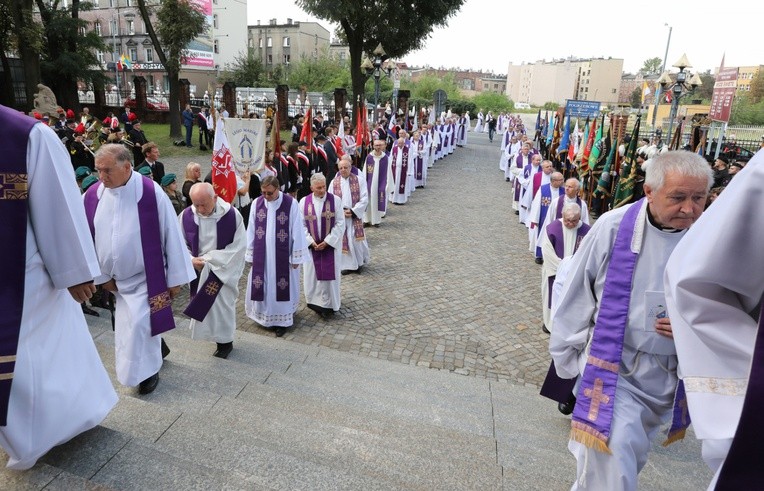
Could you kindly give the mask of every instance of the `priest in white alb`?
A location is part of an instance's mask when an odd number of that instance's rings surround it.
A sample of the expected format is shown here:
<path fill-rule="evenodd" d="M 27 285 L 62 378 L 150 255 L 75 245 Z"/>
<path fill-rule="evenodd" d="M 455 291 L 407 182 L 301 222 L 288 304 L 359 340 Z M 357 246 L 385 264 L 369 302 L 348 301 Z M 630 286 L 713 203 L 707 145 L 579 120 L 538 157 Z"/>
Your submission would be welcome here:
<path fill-rule="evenodd" d="M 236 307 L 239 291 L 238 285 L 243 271 L 246 245 L 246 230 L 241 216 L 237 209 L 217 196 L 210 183 L 198 183 L 191 186 L 189 195 L 193 204 L 180 214 L 179 221 L 193 266 L 199 276 L 191 285 L 191 301 L 185 312 L 191 319 L 190 326 L 193 339 L 215 342 L 218 346 L 213 356 L 226 359 L 233 348 L 233 342 L 236 325 Z"/>
<path fill-rule="evenodd" d="M 373 141 L 373 151 L 368 154 L 364 164 L 363 173 L 366 179 L 369 202 L 364 219 L 364 223 L 378 227 L 386 213 L 387 207 L 388 195 L 392 185 L 392 179 L 389 155 L 385 151 L 385 141 L 378 139 Z"/>
<path fill-rule="evenodd" d="M 289 195 L 279 190 L 280 183 L 275 176 L 266 176 L 261 183 L 261 195 L 253 202 L 247 232 L 247 249 L 245 255 L 245 261 L 253 264 L 248 277 L 245 304 L 246 315 L 265 328 L 274 327 L 276 336 L 281 338 L 293 324 L 294 314 L 299 306 L 300 298 L 300 265 L 310 260 L 308 254 L 298 202 Z"/>
<path fill-rule="evenodd" d="M 548 175 L 549 182 L 541 185 L 536 193 L 532 202 L 529 214 L 530 227 L 529 240 L 529 250 L 533 253 L 536 260 L 541 258 L 541 252 L 540 243 L 538 239 L 541 231 L 540 225 L 544 223 L 549 210 L 550 203 L 554 198 L 558 198 L 564 195 L 564 176 L 559 172 L 552 172 Z M 542 165 L 542 171 L 541 178 L 545 178 L 546 163 L 549 162 L 549 169 L 552 169 L 551 162 L 545 161 Z"/>
<path fill-rule="evenodd" d="M 0 345 L 0 445 L 8 455 L 7 467 L 16 470 L 29 469 L 52 448 L 99 424 L 116 404 L 118 399 L 89 331 L 80 305 L 95 292 L 93 278 L 100 273 L 90 233 L 68 153 L 52 129 L 12 109 L 0 105 L 0 123 L 7 138 L 0 163 L 0 246 L 4 263 L 3 274 L 0 280 L 0 329 L 3 335 Z M 2 481 L 11 488 L 31 479 L 28 475 L 18 481 L 7 472 Z"/>
<path fill-rule="evenodd" d="M 406 136 L 401 136 L 391 150 L 390 157 L 393 185 L 390 194 L 390 201 L 397 205 L 402 205 L 406 203 L 408 198 L 411 193 L 411 176 L 413 168 L 413 157 L 415 152 L 408 141 L 406 140 Z M 401 132 L 402 135 L 406 132 Z"/>
<path fill-rule="evenodd" d="M 345 231 L 342 243 L 341 274 L 360 273 L 363 266 L 370 262 L 370 253 L 362 221 L 368 204 L 368 196 L 363 176 L 355 176 L 351 170 L 352 164 L 349 157 L 345 154 L 338 163 L 338 173 L 332 182 L 332 193 L 342 200 L 342 207 L 345 220 Z"/>
<path fill-rule="evenodd" d="M 341 306 L 340 285 L 343 240 L 345 233 L 345 220 L 343 210 L 342 199 L 327 192 L 327 183 L 322 173 L 311 176 L 311 193 L 300 201 L 299 206 L 302 217 L 305 240 L 310 250 L 309 260 L 304 264 L 304 286 L 307 306 L 323 318 L 327 318 L 337 312 Z"/>

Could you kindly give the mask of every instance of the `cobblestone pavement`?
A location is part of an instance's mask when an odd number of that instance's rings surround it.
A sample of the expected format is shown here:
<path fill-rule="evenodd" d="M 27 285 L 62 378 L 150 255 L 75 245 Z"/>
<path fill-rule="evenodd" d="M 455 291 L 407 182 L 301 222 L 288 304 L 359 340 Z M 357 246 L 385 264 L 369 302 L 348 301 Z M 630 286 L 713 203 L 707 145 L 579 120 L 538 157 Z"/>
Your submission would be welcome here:
<path fill-rule="evenodd" d="M 549 364 L 548 336 L 541 331 L 540 286 L 540 266 L 535 264 L 528 249 L 526 228 L 519 224 L 510 206 L 510 187 L 498 169 L 499 139 L 490 144 L 486 134 L 469 133 L 468 145 L 430 168 L 426 189 L 416 190 L 405 206 L 391 206 L 380 228 L 366 228 L 372 259 L 361 275 L 342 276 L 342 309 L 332 320 L 324 320 L 305 306 L 304 298 L 295 318 L 295 325 L 283 338 L 288 341 L 320 346 L 401 363 L 452 371 L 462 374 L 540 386 Z M 247 317 L 240 300 L 237 317 L 237 329 L 271 336 L 272 332 L 260 327 Z M 164 159 L 165 165 L 182 176 L 185 163 Z M 247 268 L 241 282 L 241 299 L 244 294 Z M 179 296 L 178 303 L 186 303 L 187 297 Z"/>

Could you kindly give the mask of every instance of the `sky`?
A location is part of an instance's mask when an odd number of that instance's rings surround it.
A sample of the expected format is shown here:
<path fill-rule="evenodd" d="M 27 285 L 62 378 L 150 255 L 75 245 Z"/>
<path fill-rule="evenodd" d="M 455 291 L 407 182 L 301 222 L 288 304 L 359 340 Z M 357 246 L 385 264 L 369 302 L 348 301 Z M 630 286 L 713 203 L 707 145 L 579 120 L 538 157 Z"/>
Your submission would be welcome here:
<path fill-rule="evenodd" d="M 410 66 L 424 66 L 481 70 L 506 75 L 509 62 L 516 64 L 564 58 L 571 56 L 579 58 L 603 57 L 622 58 L 624 71 L 633 73 L 640 69 L 645 59 L 664 56 L 671 26 L 671 35 L 666 66 L 671 71 L 678 71 L 671 67 L 685 52 L 692 65 L 690 72 L 712 70 L 718 67 L 723 55 L 727 67 L 764 64 L 764 58 L 756 47 L 762 45 L 757 31 L 761 28 L 759 16 L 746 7 L 735 13 L 724 12 L 719 3 L 702 0 L 689 4 L 685 2 L 665 2 L 659 7 L 648 7 L 648 2 L 614 2 L 607 0 L 589 0 L 582 2 L 547 0 L 529 3 L 494 0 L 466 0 L 458 12 L 450 18 L 446 27 L 433 30 L 424 47 L 401 58 Z M 333 33 L 335 27 L 325 21 L 308 15 L 290 0 L 248 0 L 248 24 L 265 23 L 275 17 L 280 25 L 288 18 L 298 21 L 317 21 Z M 722 23 L 714 22 L 717 18 L 728 19 Z M 731 2 L 721 5 L 737 5 Z"/>

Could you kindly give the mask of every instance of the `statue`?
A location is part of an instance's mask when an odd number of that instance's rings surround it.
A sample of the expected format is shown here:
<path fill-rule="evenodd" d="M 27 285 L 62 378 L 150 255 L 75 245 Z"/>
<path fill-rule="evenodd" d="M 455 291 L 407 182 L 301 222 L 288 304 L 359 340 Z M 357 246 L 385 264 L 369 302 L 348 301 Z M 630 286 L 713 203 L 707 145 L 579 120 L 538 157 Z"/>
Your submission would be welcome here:
<path fill-rule="evenodd" d="M 50 88 L 42 84 L 37 84 L 38 92 L 35 94 L 33 104 L 34 108 L 33 112 L 37 112 L 43 116 L 47 116 L 51 118 L 58 118 L 59 111 L 61 108 L 57 105 L 57 101 L 54 93 Z"/>

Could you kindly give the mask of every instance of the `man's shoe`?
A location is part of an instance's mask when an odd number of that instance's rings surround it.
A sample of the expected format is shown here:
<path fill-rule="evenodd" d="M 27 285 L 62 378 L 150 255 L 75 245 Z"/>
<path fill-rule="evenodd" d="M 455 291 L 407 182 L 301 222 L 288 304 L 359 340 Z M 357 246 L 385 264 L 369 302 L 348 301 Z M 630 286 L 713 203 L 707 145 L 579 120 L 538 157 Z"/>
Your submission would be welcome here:
<path fill-rule="evenodd" d="M 169 347 L 168 346 L 163 338 L 161 338 L 161 351 L 162 357 L 163 359 L 167 357 L 169 355 L 170 351 Z"/>
<path fill-rule="evenodd" d="M 542 323 L 542 331 L 547 334 L 550 334 L 550 332 L 545 325 L 545 324 Z"/>
<path fill-rule="evenodd" d="M 535 259 L 535 263 L 540 265 L 543 264 L 543 258 L 539 257 L 538 257 L 536 258 Z"/>
<path fill-rule="evenodd" d="M 349 270 L 342 270 L 341 273 L 341 275 L 347 275 L 351 273 L 353 271 Z"/>
<path fill-rule="evenodd" d="M 82 312 L 87 315 L 95 316 L 96 317 L 100 317 L 100 314 L 96 311 L 86 306 L 84 302 L 81 304 L 82 308 Z"/>
<path fill-rule="evenodd" d="M 505 178 L 506 183 L 507 182 L 510 182 L 510 178 Z"/>
<path fill-rule="evenodd" d="M 322 308 L 314 304 L 307 303 L 307 307 L 315 312 L 320 313 L 322 310 Z"/>
<path fill-rule="evenodd" d="M 139 394 L 144 395 L 148 394 L 154 391 L 158 384 L 158 372 L 143 381 L 139 385 Z"/>
<path fill-rule="evenodd" d="M 560 402 L 558 405 L 558 409 L 562 414 L 566 415 L 570 415 L 573 411 L 575 407 L 576 402 L 576 398 L 572 393 L 567 402 Z"/>
<path fill-rule="evenodd" d="M 515 210 L 515 215 L 519 215 L 519 210 Z"/>
<path fill-rule="evenodd" d="M 226 359 L 232 351 L 233 343 L 229 342 L 230 343 L 217 343 L 217 349 L 212 356 L 220 358 Z"/>
<path fill-rule="evenodd" d="M 278 327 L 275 329 L 275 333 L 276 337 L 283 337 L 285 333 L 286 333 L 288 328 L 286 327 Z"/>

